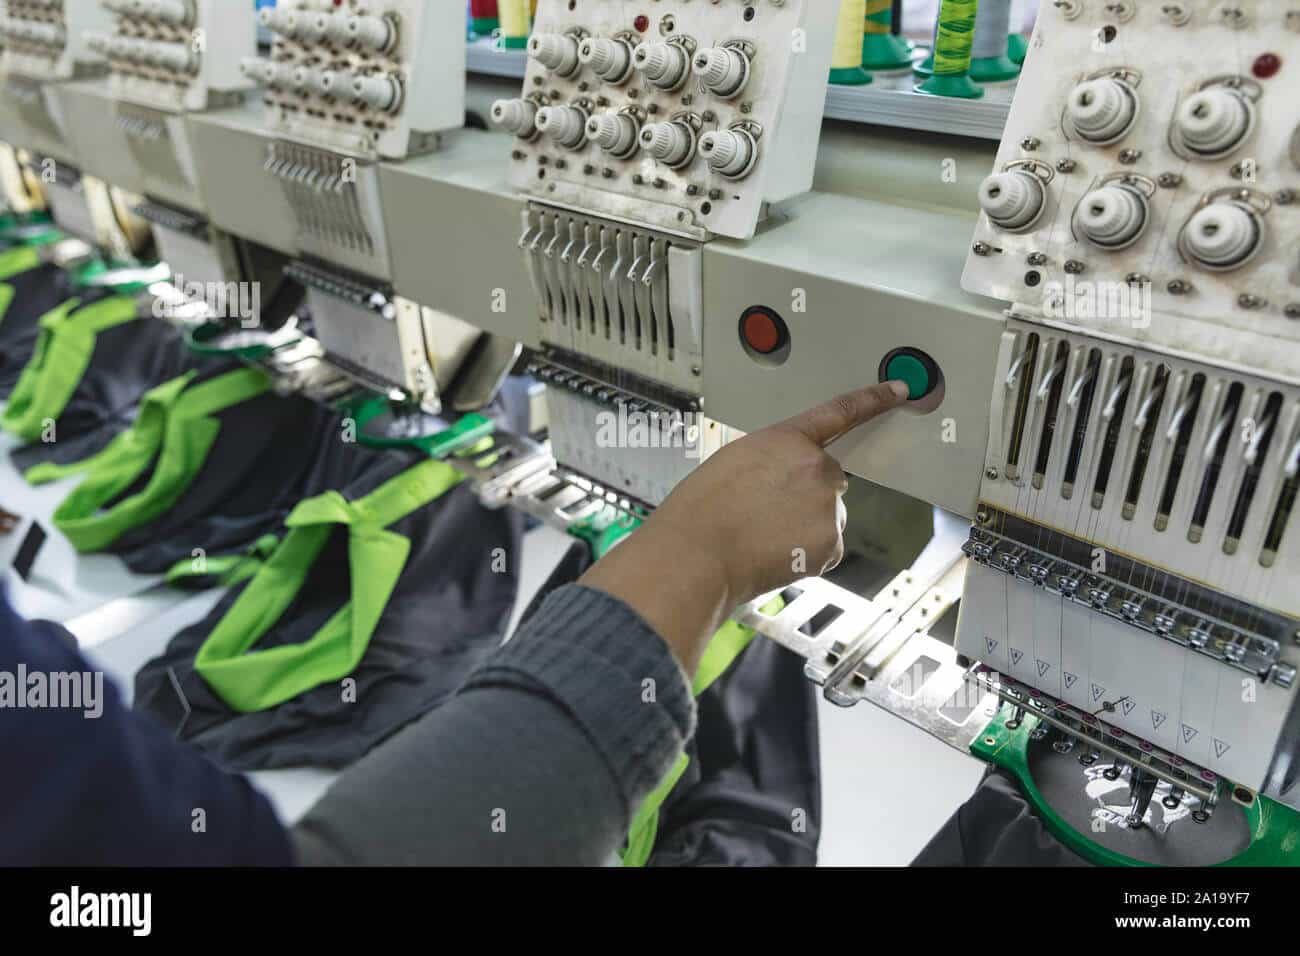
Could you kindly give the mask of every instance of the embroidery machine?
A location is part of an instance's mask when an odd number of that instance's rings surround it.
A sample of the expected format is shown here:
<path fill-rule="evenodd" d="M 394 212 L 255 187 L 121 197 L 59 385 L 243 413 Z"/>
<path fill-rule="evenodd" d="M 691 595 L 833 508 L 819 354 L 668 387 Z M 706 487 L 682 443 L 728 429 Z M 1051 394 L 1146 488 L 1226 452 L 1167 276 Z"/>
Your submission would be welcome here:
<path fill-rule="evenodd" d="M 859 534 L 897 573 L 870 587 L 846 574 L 795 581 L 774 616 L 770 594 L 739 611 L 737 620 L 807 658 L 806 673 L 840 706 L 869 700 L 958 749 L 1013 773 L 1056 836 L 1086 859 L 1114 863 L 1286 862 L 1298 829 L 1296 667 L 1300 660 L 1294 503 L 1299 479 L 1300 109 L 1287 93 L 1300 66 L 1300 13 L 1287 1 L 1063 2 L 1043 7 L 1025 53 L 1005 3 L 950 0 L 940 6 L 929 54 L 893 33 L 878 4 L 783 0 L 540 1 L 527 45 L 466 37 L 464 3 L 350 0 L 344 5 L 285 0 L 260 17 L 276 38 L 266 57 L 222 47 L 261 102 L 180 104 L 175 118 L 193 145 L 194 206 L 147 184 L 137 192 L 200 214 L 237 246 L 272 249 L 307 290 L 315 334 L 259 354 L 294 386 L 326 398 L 366 391 L 386 403 L 371 438 L 425 440 L 483 404 L 518 357 L 546 385 L 545 436 L 497 433 L 458 463 L 491 502 L 520 507 L 564 530 L 612 510 L 634 523 L 731 434 L 761 427 L 865 382 L 901 377 L 913 388 L 910 406 L 831 448 L 860 485 Z M 130 100 L 121 78 L 69 84 L 63 98 Z M 6 121 L 1 138 L 54 155 L 57 148 Z M 885 523 L 888 508 L 912 507 L 906 530 Z M 466 108 L 493 129 L 464 127 Z"/>

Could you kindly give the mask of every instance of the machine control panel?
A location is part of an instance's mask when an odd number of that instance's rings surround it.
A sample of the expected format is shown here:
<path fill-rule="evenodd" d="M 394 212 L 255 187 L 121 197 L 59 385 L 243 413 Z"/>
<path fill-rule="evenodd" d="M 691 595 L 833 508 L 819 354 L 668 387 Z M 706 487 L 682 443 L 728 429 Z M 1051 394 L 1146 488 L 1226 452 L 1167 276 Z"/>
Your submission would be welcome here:
<path fill-rule="evenodd" d="M 983 211 L 962 280 L 965 289 L 1016 303 L 1025 316 L 1268 372 L 1297 381 L 1296 349 L 1300 342 L 1300 99 L 1294 95 L 1300 78 L 1300 13 L 1289 0 L 1261 0 L 1248 4 L 1203 0 L 1142 4 L 1107 4 L 1070 0 L 1043 8 L 995 166 L 978 197 Z"/>
<path fill-rule="evenodd" d="M 199 111 L 224 102 L 255 84 L 240 69 L 241 59 L 256 53 L 256 24 L 250 16 L 233 16 L 222 0 L 103 0 L 103 4 L 115 17 L 112 31 L 92 31 L 86 35 L 90 47 L 107 59 L 111 70 L 111 85 L 114 98 L 168 111 Z"/>
<path fill-rule="evenodd" d="M 266 87 L 267 124 L 276 134 L 352 155 L 395 160 L 434 149 L 438 133 L 464 124 L 465 4 L 456 0 L 284 0 L 259 12 L 260 23 L 275 35 L 270 58 L 248 57 L 240 65 L 246 77 Z"/>
<path fill-rule="evenodd" d="M 528 45 L 528 64 L 521 96 L 493 104 L 492 121 L 515 135 L 511 174 L 514 187 L 534 199 L 699 238 L 713 235 L 749 238 L 765 214 L 766 204 L 800 194 L 811 187 L 830 60 L 836 4 L 797 0 L 635 3 L 588 0 L 577 4 L 542 0 Z"/>
<path fill-rule="evenodd" d="M 102 56 L 91 47 L 86 33 L 109 29 L 112 15 L 95 0 L 6 0 L 0 7 L 0 72 L 42 81 L 67 80 L 101 71 L 104 65 Z"/>

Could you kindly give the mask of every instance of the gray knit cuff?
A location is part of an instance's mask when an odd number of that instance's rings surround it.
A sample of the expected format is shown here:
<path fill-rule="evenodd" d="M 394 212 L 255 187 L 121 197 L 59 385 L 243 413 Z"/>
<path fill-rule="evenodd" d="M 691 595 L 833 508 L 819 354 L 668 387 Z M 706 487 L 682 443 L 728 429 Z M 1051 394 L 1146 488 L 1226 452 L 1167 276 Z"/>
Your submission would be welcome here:
<path fill-rule="evenodd" d="M 604 592 L 570 584 L 555 591 L 507 644 L 495 652 L 471 676 L 460 693 L 487 686 L 516 686 L 542 695 L 564 710 L 581 726 L 609 767 L 630 813 L 665 776 L 695 728 L 695 704 L 688 681 L 664 640 L 630 607 Z"/>

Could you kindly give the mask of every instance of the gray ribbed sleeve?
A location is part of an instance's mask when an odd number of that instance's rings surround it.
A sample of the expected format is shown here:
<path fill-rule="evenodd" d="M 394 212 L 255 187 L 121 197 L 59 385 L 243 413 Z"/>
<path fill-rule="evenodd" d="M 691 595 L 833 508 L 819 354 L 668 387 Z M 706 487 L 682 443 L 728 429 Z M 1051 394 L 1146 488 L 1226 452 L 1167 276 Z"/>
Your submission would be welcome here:
<path fill-rule="evenodd" d="M 601 864 L 623 843 L 632 812 L 668 771 L 694 728 L 694 704 L 686 678 L 662 639 L 629 607 L 600 591 L 570 585 L 553 593 L 516 636 L 475 671 L 455 698 L 390 739 L 343 774 L 293 831 L 299 861 L 309 864 Z"/>

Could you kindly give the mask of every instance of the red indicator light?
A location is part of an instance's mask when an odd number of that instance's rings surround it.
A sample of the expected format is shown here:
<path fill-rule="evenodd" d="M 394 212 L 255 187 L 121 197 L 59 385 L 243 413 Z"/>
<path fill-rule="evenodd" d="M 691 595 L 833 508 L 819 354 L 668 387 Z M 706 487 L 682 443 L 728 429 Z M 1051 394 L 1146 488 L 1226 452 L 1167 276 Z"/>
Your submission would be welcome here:
<path fill-rule="evenodd" d="M 1278 72 L 1281 66 L 1281 58 L 1275 54 L 1266 53 L 1257 57 L 1252 66 L 1252 72 L 1254 76 L 1260 79 L 1270 78 Z"/>
<path fill-rule="evenodd" d="M 746 342 L 755 351 L 764 355 L 769 354 L 777 350 L 781 343 L 781 332 L 772 317 L 762 312 L 752 312 L 745 316 L 743 324 L 743 334 Z"/>
<path fill-rule="evenodd" d="M 648 16 L 644 15 L 638 15 L 634 21 L 634 26 L 637 31 L 643 33 L 650 27 L 650 20 Z"/>

